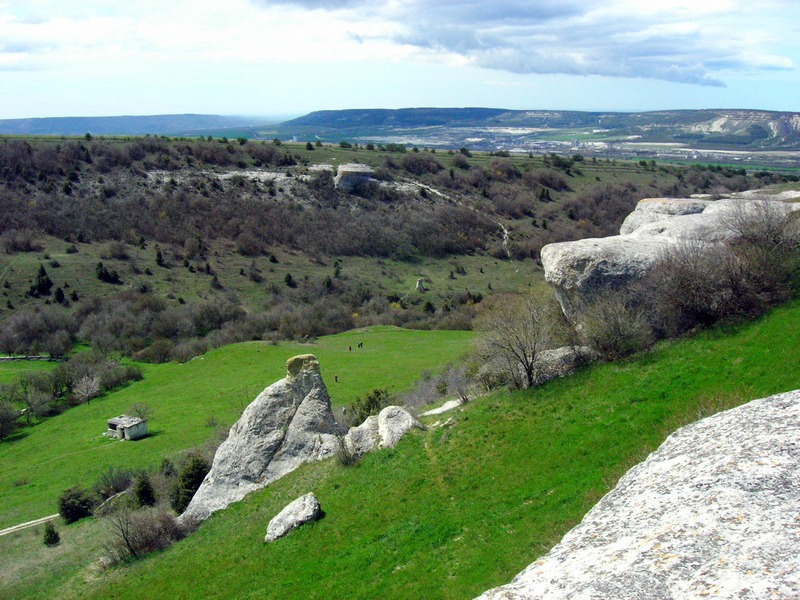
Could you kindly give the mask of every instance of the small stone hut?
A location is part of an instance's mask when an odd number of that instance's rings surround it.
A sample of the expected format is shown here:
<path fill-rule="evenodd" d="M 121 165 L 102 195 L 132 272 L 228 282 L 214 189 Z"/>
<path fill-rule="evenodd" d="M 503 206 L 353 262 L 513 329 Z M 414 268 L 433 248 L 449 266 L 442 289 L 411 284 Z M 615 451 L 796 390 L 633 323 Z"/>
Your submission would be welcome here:
<path fill-rule="evenodd" d="M 107 424 L 108 428 L 106 435 L 117 438 L 121 440 L 133 440 L 141 438 L 147 435 L 147 421 L 141 418 L 125 415 L 122 415 L 108 420 Z"/>

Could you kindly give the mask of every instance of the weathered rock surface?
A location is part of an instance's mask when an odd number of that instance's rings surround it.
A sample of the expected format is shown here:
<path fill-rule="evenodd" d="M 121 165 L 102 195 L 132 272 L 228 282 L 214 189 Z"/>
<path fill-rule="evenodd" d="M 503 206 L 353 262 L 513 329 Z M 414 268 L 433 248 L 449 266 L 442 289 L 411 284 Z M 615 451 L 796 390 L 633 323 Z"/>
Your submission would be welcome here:
<path fill-rule="evenodd" d="M 516 599 L 597 599 L 622 598 L 652 599 L 727 598 L 749 599 L 800 598 L 800 390 L 761 399 L 689 425 L 672 434 L 647 460 L 630 470 L 618 483 L 557 546 L 518 575 L 510 584 L 483 593 L 483 600 Z"/>
<path fill-rule="evenodd" d="M 347 193 L 351 192 L 364 183 L 369 181 L 374 173 L 373 169 L 366 165 L 357 163 L 350 163 L 339 166 L 334 181 L 335 188 L 340 191 Z"/>
<path fill-rule="evenodd" d="M 711 202 L 707 200 L 667 198 L 648 198 L 638 202 L 634 211 L 628 215 L 621 225 L 620 234 L 625 235 L 634 231 L 643 225 L 667 219 L 673 216 L 702 213 Z"/>
<path fill-rule="evenodd" d="M 734 239 L 737 235 L 735 220 L 760 213 L 766 202 L 775 210 L 786 213 L 800 209 L 799 205 L 764 197 L 759 199 L 726 199 L 714 201 L 670 199 L 646 199 L 639 202 L 636 209 L 622 224 L 622 235 L 549 244 L 542 248 L 541 257 L 545 278 L 553 288 L 565 314 L 570 317 L 578 317 L 582 303 L 590 302 L 603 292 L 627 286 L 642 278 L 669 249 L 691 240 L 713 245 Z"/>
<path fill-rule="evenodd" d="M 536 384 L 540 385 L 558 377 L 563 377 L 572 373 L 579 367 L 599 358 L 597 352 L 586 346 L 568 346 L 542 351 L 535 360 L 535 368 L 537 375 Z"/>
<path fill-rule="evenodd" d="M 359 456 L 376 449 L 394 447 L 402 436 L 413 428 L 426 429 L 409 412 L 399 406 L 390 406 L 381 410 L 380 415 L 368 417 L 361 425 L 351 428 L 345 436 L 344 441 L 346 448 L 355 455 Z"/>
<path fill-rule="evenodd" d="M 266 388 L 246 409 L 231 429 L 228 437 L 217 450 L 211 469 L 184 513 L 180 516 L 180 521 L 205 519 L 213 512 L 241 499 L 250 492 L 262 488 L 307 462 L 319 460 L 332 456 L 336 447 L 336 425 L 331 409 L 328 393 L 320 374 L 318 361 L 312 354 L 296 356 L 287 362 L 287 376 Z"/>
<path fill-rule="evenodd" d="M 287 534 L 298 527 L 306 523 L 317 520 L 322 516 L 322 510 L 319 501 L 313 493 L 308 493 L 295 500 L 288 505 L 277 515 L 269 522 L 266 533 L 265 542 L 271 542 Z"/>

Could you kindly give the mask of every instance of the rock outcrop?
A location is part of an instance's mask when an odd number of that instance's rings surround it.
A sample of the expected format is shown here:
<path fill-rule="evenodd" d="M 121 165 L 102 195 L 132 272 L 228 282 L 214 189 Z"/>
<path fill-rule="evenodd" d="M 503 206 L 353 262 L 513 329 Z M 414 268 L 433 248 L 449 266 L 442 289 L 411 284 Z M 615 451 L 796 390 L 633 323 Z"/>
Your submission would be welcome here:
<path fill-rule="evenodd" d="M 339 191 L 350 193 L 365 183 L 371 180 L 374 170 L 367 165 L 355 163 L 350 163 L 339 166 L 334 181 L 335 188 Z"/>
<path fill-rule="evenodd" d="M 211 469 L 180 519 L 182 521 L 198 521 L 242 498 L 250 492 L 262 488 L 305 463 L 333 456 L 337 443 L 337 426 L 332 413 L 328 393 L 320 374 L 318 361 L 312 354 L 296 356 L 287 362 L 287 374 L 285 378 L 267 387 L 246 409 L 231 429 L 228 437 L 217 450 Z"/>
<path fill-rule="evenodd" d="M 725 242 L 737 238 L 736 221 L 758 213 L 767 201 L 772 210 L 784 212 L 800 209 L 800 205 L 765 198 L 727 199 L 714 201 L 687 199 L 644 199 L 639 202 L 635 211 L 628 216 L 621 227 L 621 235 L 550 244 L 542 247 L 541 256 L 545 278 L 553 288 L 565 314 L 570 317 L 579 316 L 581 304 L 589 303 L 606 291 L 627 286 L 640 279 L 659 261 L 667 250 L 687 241 L 697 241 L 711 245 Z"/>
<path fill-rule="evenodd" d="M 486 592 L 480 597 L 485 600 L 585 598 L 689 599 L 706 597 L 752 599 L 800 597 L 800 398 L 800 390 L 754 401 L 682 428 L 667 439 L 660 448 L 624 476 L 613 491 L 606 495 L 558 545 L 523 571 L 509 584 Z"/>
<path fill-rule="evenodd" d="M 424 429 L 423 425 L 418 422 L 409 412 L 399 406 L 390 406 L 385 408 L 376 416 L 370 416 L 360 425 L 350 429 L 344 439 L 345 448 L 355 456 L 360 456 L 366 453 L 377 449 L 394 447 L 402 436 L 413 428 Z"/>
<path fill-rule="evenodd" d="M 313 493 L 308 493 L 295 500 L 288 505 L 277 515 L 269 522 L 264 542 L 271 542 L 286 535 L 293 530 L 306 523 L 317 520 L 323 515 L 319 501 Z"/>

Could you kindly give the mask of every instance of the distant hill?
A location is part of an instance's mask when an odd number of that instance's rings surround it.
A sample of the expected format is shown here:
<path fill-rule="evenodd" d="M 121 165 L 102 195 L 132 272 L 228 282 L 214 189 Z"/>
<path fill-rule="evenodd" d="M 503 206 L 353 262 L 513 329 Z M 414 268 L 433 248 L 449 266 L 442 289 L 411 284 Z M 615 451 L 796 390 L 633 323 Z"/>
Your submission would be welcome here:
<path fill-rule="evenodd" d="M 635 156 L 646 145 L 663 145 L 675 149 L 762 151 L 800 150 L 800 113 L 729 109 L 687 110 L 641 112 L 592 112 L 545 110 L 510 110 L 498 108 L 422 108 L 323 110 L 278 123 L 278 119 L 197 114 L 97 117 L 70 117 L 0 120 L 0 134 L 81 136 L 88 132 L 94 135 L 128 135 L 207 136 L 236 138 L 317 140 L 335 144 L 342 140 L 382 143 L 405 143 L 434 148 L 457 148 L 464 146 L 478 150 L 511 150 L 540 153 L 577 151 L 612 155 L 621 150 Z"/>
<path fill-rule="evenodd" d="M 410 108 L 396 110 L 370 109 L 319 111 L 280 124 L 277 129 L 284 135 L 315 137 L 335 141 L 337 136 L 379 141 L 398 141 L 403 138 L 417 145 L 452 147 L 464 144 L 476 149 L 511 148 L 525 149 L 543 143 L 573 138 L 576 142 L 604 144 L 634 143 L 669 144 L 707 149 L 775 150 L 800 150 L 800 113 L 729 109 L 685 110 L 628 113 L 543 110 L 529 111 L 480 108 Z"/>
<path fill-rule="evenodd" d="M 0 134 L 37 135 L 56 135 L 73 136 L 88 133 L 95 135 L 184 135 L 192 133 L 198 134 L 210 130 L 245 127 L 262 123 L 266 119 L 197 114 L 180 114 L 174 115 L 92 117 L 61 117 L 0 120 Z"/>

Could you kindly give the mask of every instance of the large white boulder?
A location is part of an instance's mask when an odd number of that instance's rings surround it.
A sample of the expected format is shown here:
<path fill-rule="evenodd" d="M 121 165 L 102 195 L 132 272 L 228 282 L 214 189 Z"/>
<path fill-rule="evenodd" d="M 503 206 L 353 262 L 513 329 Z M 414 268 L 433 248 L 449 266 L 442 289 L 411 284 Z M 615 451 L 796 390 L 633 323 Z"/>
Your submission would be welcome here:
<path fill-rule="evenodd" d="M 800 390 L 757 400 L 685 427 L 670 436 L 647 460 L 630 470 L 558 545 L 519 574 L 510 584 L 487 591 L 480 597 L 485 600 L 536 599 L 601 599 L 616 598 L 659 599 L 730 598 L 760 600 L 767 598 L 800 598 Z"/>
<path fill-rule="evenodd" d="M 639 202 L 635 211 L 627 217 L 621 229 L 621 235 L 549 244 L 541 249 L 541 258 L 546 281 L 552 286 L 565 314 L 570 317 L 579 317 L 581 305 L 592 301 L 604 292 L 625 287 L 643 278 L 670 248 L 690 242 L 700 242 L 708 247 L 734 240 L 740 235 L 740 224 L 748 219 L 757 219 L 769 212 L 783 214 L 800 209 L 800 203 L 789 203 L 765 196 L 760 198 L 725 199 L 714 201 L 687 199 L 646 199 Z"/>
<path fill-rule="evenodd" d="M 350 428 L 343 441 L 348 451 L 358 456 L 377 449 L 394 447 L 403 435 L 412 429 L 426 429 L 408 411 L 401 407 L 395 406 L 388 406 L 381 410 L 377 416 L 369 416 L 361 425 Z"/>
<path fill-rule="evenodd" d="M 287 361 L 287 374 L 285 378 L 267 387 L 245 410 L 231 429 L 228 438 L 218 448 L 211 468 L 186 510 L 180 517 L 180 521 L 198 521 L 242 498 L 250 492 L 262 488 L 305 463 L 333 456 L 337 443 L 337 426 L 332 413 L 328 393 L 320 373 L 318 360 L 312 355 L 308 354 L 295 357 Z"/>
<path fill-rule="evenodd" d="M 697 214 L 702 213 L 709 204 L 709 200 L 671 198 L 647 198 L 638 202 L 635 210 L 626 217 L 620 228 L 620 234 L 625 235 L 634 231 L 643 225 L 664 220 L 677 215 Z"/>
<path fill-rule="evenodd" d="M 270 520 L 266 531 L 265 542 L 271 542 L 286 535 L 293 530 L 306 523 L 319 519 L 322 515 L 322 510 L 319 501 L 312 492 L 298 498 L 282 509 L 280 513 Z"/>

